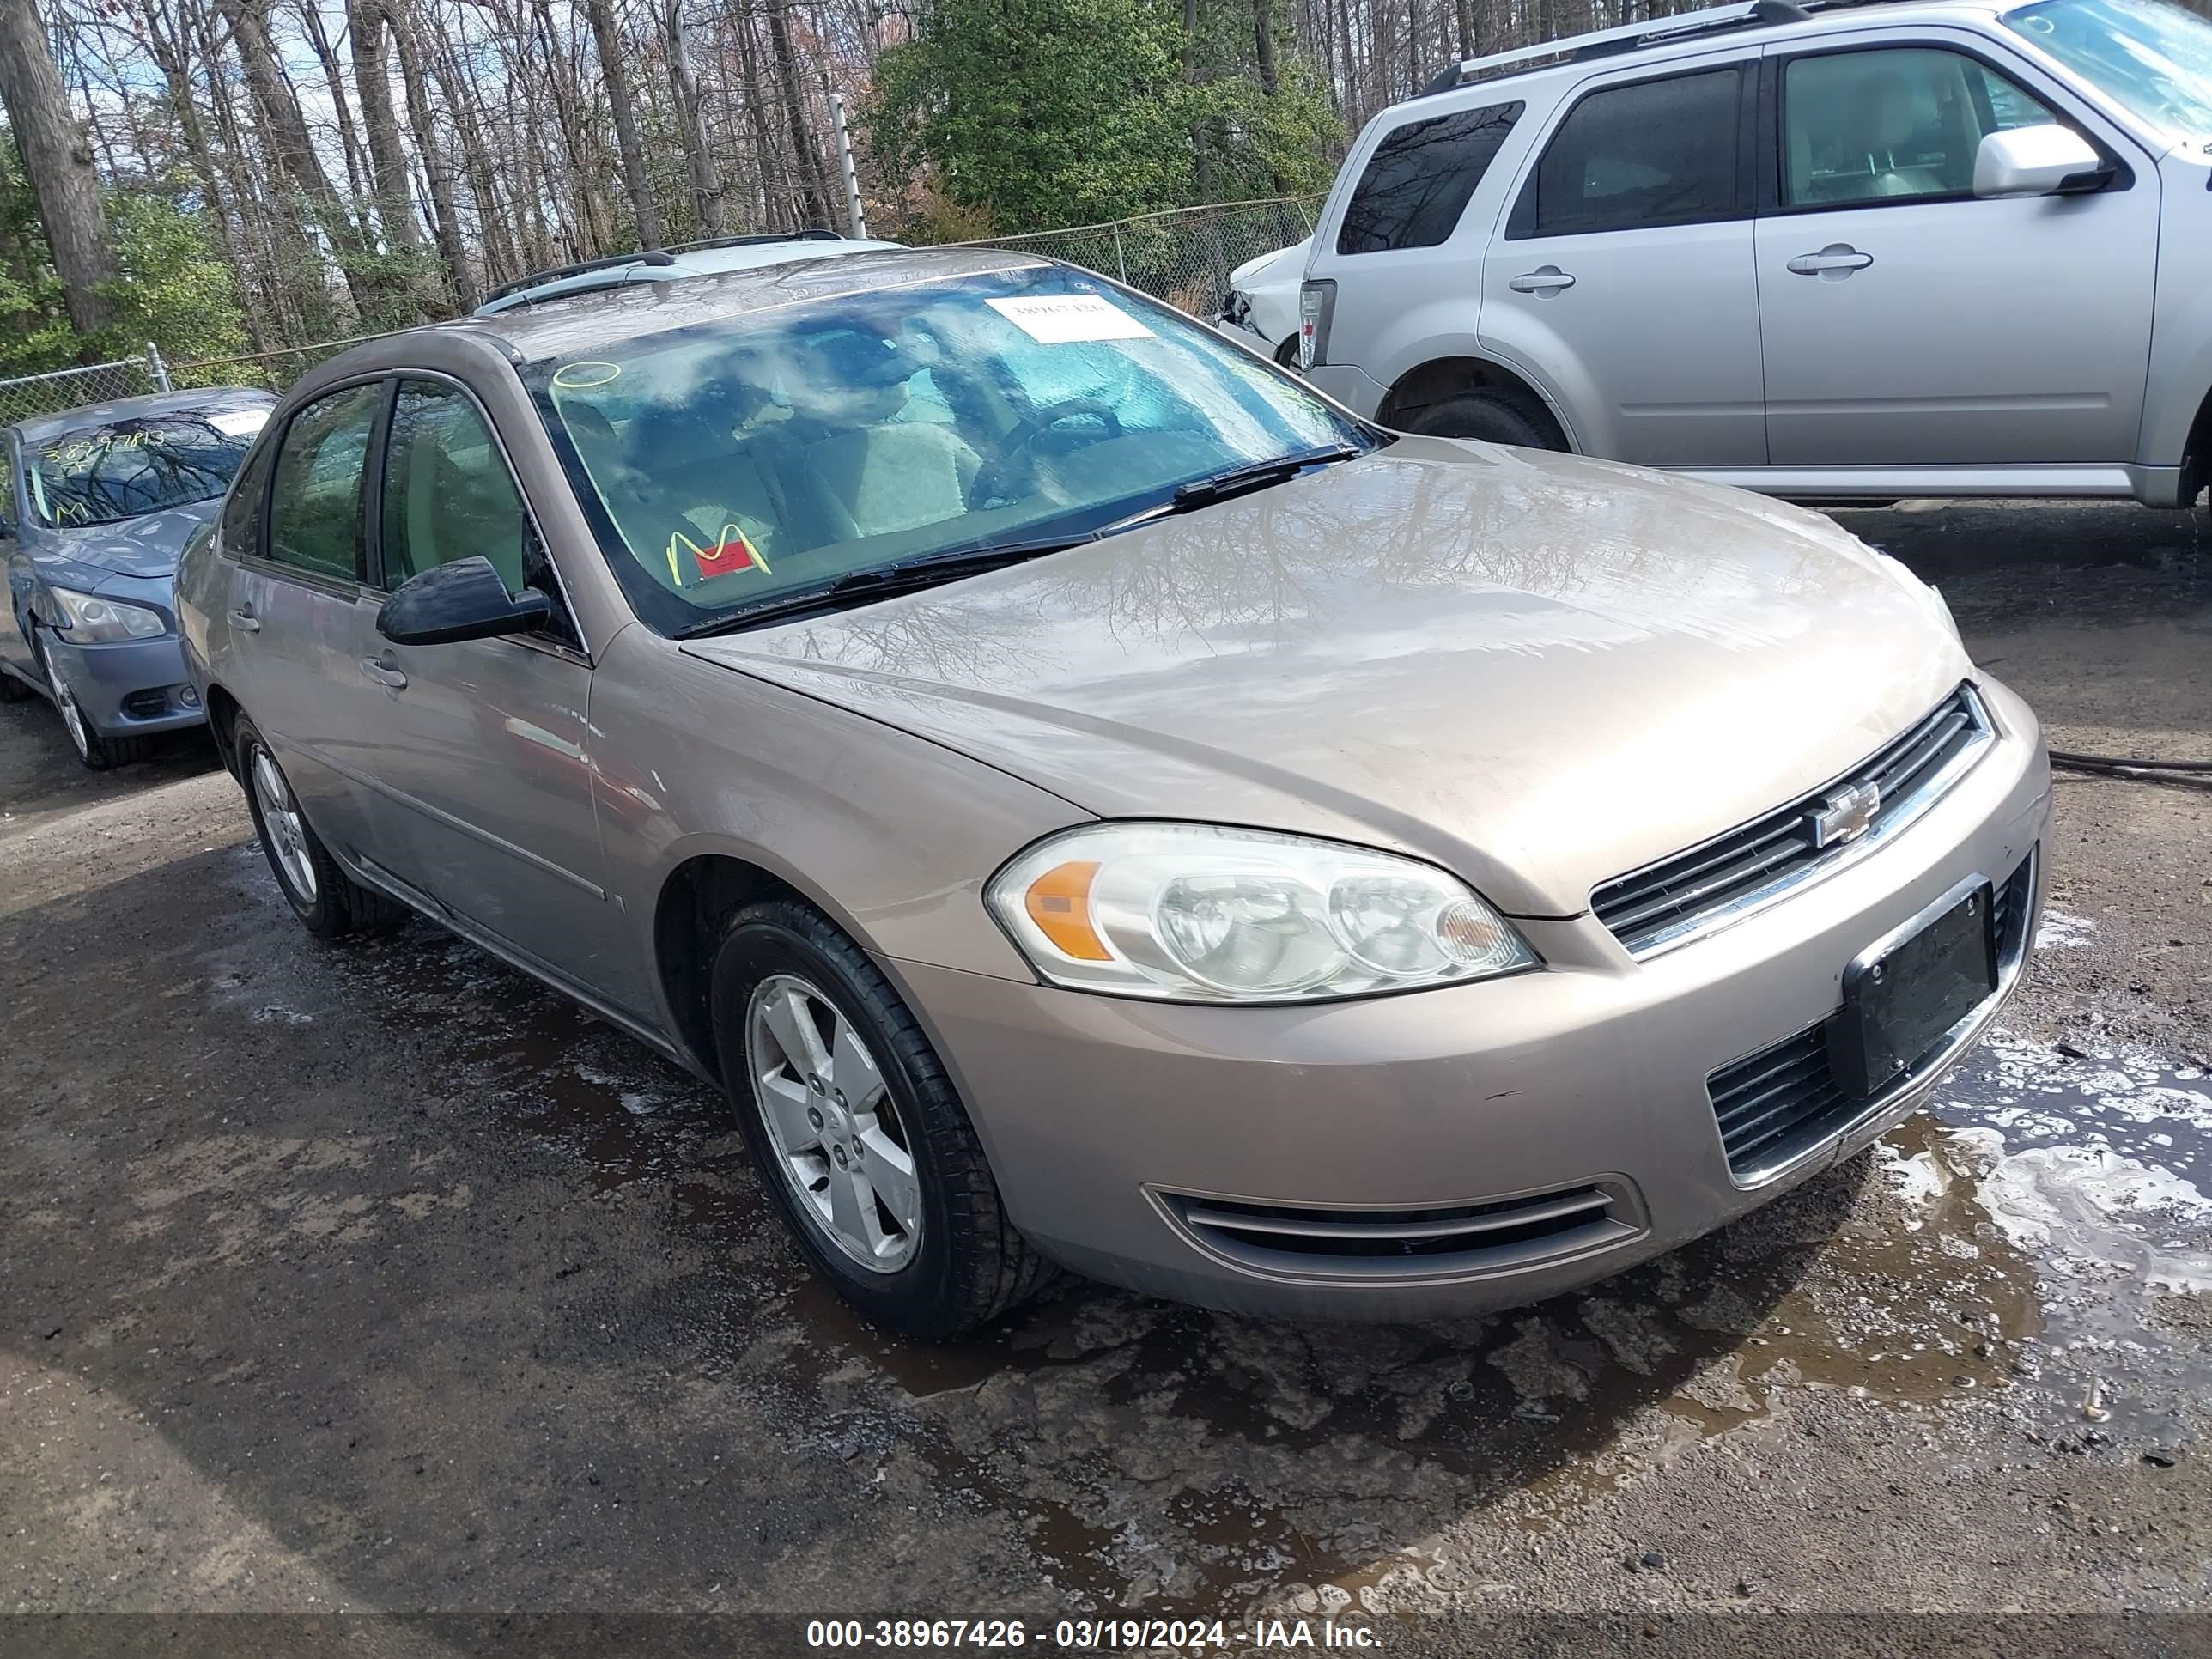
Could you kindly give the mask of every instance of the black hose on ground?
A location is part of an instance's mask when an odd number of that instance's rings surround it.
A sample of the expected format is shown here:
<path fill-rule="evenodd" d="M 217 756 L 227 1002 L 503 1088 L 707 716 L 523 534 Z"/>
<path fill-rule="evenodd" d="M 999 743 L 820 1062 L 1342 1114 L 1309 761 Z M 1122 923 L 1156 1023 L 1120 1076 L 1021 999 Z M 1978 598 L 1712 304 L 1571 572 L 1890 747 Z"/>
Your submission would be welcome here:
<path fill-rule="evenodd" d="M 2074 769 L 2095 772 L 2136 771 L 2187 775 L 2212 774 L 2212 761 L 2144 759 L 2051 750 L 2048 756 L 2051 764 Z"/>

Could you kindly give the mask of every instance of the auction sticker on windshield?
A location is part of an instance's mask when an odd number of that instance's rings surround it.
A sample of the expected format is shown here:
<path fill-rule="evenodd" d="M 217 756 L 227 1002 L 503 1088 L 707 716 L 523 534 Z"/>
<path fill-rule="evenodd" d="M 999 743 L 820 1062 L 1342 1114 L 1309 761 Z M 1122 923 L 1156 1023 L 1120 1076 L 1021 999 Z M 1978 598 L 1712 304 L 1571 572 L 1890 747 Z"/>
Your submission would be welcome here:
<path fill-rule="evenodd" d="M 1144 323 L 1099 295 L 1091 295 L 990 298 L 985 302 L 1040 343 L 1061 343 L 1153 337 L 1153 331 Z"/>

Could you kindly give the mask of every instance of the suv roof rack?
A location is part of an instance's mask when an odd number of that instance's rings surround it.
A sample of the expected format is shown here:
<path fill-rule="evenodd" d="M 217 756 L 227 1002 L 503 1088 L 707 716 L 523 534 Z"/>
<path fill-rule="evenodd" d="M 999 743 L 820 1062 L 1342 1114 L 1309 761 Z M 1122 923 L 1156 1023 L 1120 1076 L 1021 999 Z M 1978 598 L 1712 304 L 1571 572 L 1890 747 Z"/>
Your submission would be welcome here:
<path fill-rule="evenodd" d="M 823 227 L 807 227 L 788 232 L 756 233 L 726 236 L 674 245 L 664 250 L 671 254 L 742 246 L 761 246 L 794 241 L 835 241 L 847 240 L 843 234 L 835 229 Z"/>
<path fill-rule="evenodd" d="M 1752 3 L 1716 7 L 1558 39 L 1450 64 L 1415 95 L 1425 97 L 1553 61 L 1571 61 L 1613 55 L 1708 33 L 1778 26 L 1810 20 L 1818 12 L 1856 4 L 1880 3 L 1882 0 L 1752 0 Z"/>
<path fill-rule="evenodd" d="M 833 229 L 810 226 L 795 231 L 733 235 L 577 262 L 526 275 L 504 284 L 486 296 L 484 304 L 507 298 L 544 284 L 600 271 L 610 271 L 641 264 L 651 267 L 663 267 L 675 264 L 678 254 L 699 251 L 794 241 L 843 240 L 843 235 Z"/>

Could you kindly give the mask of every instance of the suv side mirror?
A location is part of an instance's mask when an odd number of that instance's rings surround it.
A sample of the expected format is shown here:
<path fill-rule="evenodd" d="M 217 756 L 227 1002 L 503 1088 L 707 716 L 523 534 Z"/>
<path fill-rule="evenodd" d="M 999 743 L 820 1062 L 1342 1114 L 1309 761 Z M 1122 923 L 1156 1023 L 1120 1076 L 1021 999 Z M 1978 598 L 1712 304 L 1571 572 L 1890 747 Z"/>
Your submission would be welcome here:
<path fill-rule="evenodd" d="M 2105 161 L 2088 143 L 2071 129 L 2056 123 L 1993 132 L 1982 138 L 1977 154 L 1973 178 L 1973 193 L 1979 198 L 2041 197 L 2065 191 L 2096 188 L 2111 176 Z"/>
<path fill-rule="evenodd" d="M 378 632 L 398 644 L 422 645 L 458 642 L 526 632 L 548 626 L 553 613 L 544 594 L 527 590 L 520 597 L 511 596 L 490 561 L 476 556 L 413 575 L 393 592 L 379 611 Z"/>

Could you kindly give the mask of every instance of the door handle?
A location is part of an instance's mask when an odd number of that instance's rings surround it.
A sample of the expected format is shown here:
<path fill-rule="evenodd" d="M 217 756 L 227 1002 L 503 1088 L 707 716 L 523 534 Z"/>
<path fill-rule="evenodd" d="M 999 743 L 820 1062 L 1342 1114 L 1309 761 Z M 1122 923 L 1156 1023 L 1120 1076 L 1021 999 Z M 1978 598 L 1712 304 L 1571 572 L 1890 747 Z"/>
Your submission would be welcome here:
<path fill-rule="evenodd" d="M 1514 291 L 1548 297 L 1575 284 L 1577 278 L 1552 264 L 1545 264 L 1534 272 L 1520 275 L 1510 278 L 1507 286 Z"/>
<path fill-rule="evenodd" d="M 262 625 L 250 606 L 241 606 L 228 612 L 228 619 L 232 625 L 240 632 L 255 633 L 260 631 Z"/>
<path fill-rule="evenodd" d="M 365 678 L 386 689 L 396 691 L 405 688 L 409 683 L 408 676 L 387 658 L 362 659 L 360 665 L 361 672 Z"/>
<path fill-rule="evenodd" d="M 1844 243 L 1832 244 L 1817 252 L 1803 254 L 1788 260 L 1786 269 L 1792 273 L 1838 281 L 1874 264 L 1874 257 Z"/>

